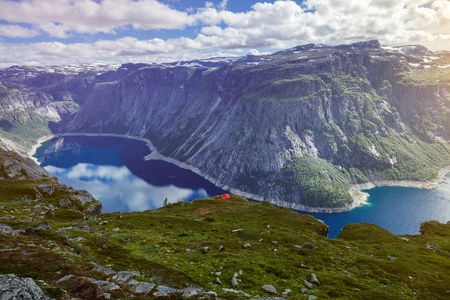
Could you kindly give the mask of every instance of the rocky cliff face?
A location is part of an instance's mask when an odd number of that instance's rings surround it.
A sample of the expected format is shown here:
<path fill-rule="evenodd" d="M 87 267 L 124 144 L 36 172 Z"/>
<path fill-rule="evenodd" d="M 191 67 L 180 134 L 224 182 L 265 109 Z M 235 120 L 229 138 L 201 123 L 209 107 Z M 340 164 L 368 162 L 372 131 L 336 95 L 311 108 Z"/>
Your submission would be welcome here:
<path fill-rule="evenodd" d="M 284 204 L 294 203 L 315 206 L 341 206 L 349 203 L 349 197 L 345 193 L 333 194 L 339 186 L 330 186 L 329 179 L 344 186 L 358 182 L 364 182 L 373 177 L 422 180 L 435 176 L 437 168 L 449 162 L 450 112 L 448 68 L 441 66 L 449 60 L 448 52 L 433 56 L 419 47 L 383 49 L 377 41 L 362 43 L 333 47 L 318 45 L 305 45 L 266 56 L 245 58 L 217 68 L 166 66 L 150 66 L 139 70 L 117 82 L 97 86 L 87 99 L 81 111 L 63 129 L 69 132 L 114 132 L 149 138 L 161 154 L 196 167 L 221 186 L 233 187 Z M 316 177 L 304 173 L 312 168 L 318 172 Z M 317 193 L 312 191 L 328 189 L 332 194 Z M 304 184 L 313 186 L 309 192 Z M 415 55 L 408 54 L 416 48 Z"/>
<path fill-rule="evenodd" d="M 28 136 L 30 141 L 52 130 L 67 132 L 116 133 L 149 138 L 161 154 L 168 158 L 188 164 L 220 186 L 292 207 L 305 208 L 298 205 L 329 207 L 344 207 L 352 201 L 346 190 L 350 184 L 366 182 L 377 178 L 423 180 L 433 178 L 441 166 L 450 163 L 450 131 L 449 74 L 450 54 L 446 52 L 433 53 L 422 46 L 383 47 L 375 41 L 333 47 L 313 44 L 300 46 L 270 55 L 237 59 L 220 59 L 159 65 L 127 64 L 117 69 L 102 67 L 54 67 L 50 69 L 12 67 L 0 72 L 2 87 L 0 121 L 4 137 Z"/>
<path fill-rule="evenodd" d="M 97 82 L 105 80 L 117 80 L 130 72 L 125 67 L 116 71 L 117 67 L 80 65 L 81 66 L 27 67 L 15 66 L 0 70 L 0 136 L 10 149 L 25 153 L 39 137 L 49 134 L 58 128 L 57 123 L 64 119 L 70 118 L 80 107 Z M 108 76 L 110 70 L 115 70 L 114 77 Z"/>
<path fill-rule="evenodd" d="M 52 208 L 59 207 L 70 210 L 77 213 L 82 213 L 88 215 L 97 215 L 101 213 L 102 206 L 101 202 L 95 199 L 89 192 L 82 190 L 75 190 L 61 183 L 54 177 L 44 169 L 36 164 L 33 160 L 24 157 L 14 152 L 3 149 L 0 144 L 0 188 L 1 194 L 0 201 L 6 201 L 20 205 L 35 205 L 35 210 L 42 206 L 42 201 L 47 205 L 51 203 L 52 205 L 42 207 L 41 214 L 35 218 L 41 219 L 47 214 L 55 216 L 52 212 Z"/>

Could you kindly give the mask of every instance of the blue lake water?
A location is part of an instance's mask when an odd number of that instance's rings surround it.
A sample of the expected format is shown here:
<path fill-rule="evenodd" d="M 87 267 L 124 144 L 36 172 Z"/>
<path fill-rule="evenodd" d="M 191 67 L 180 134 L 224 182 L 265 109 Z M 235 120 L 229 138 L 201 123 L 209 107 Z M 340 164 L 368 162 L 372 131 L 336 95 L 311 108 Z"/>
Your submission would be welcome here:
<path fill-rule="evenodd" d="M 102 212 L 112 212 L 119 211 L 123 212 L 142 211 L 162 207 L 165 199 L 170 203 L 181 201 L 191 201 L 197 198 L 205 198 L 225 192 L 200 176 L 192 172 L 163 161 L 146 161 L 142 158 L 150 152 L 146 144 L 142 142 L 124 138 L 90 137 L 64 137 L 66 138 L 47 141 L 37 151 L 36 156 L 43 167 L 63 183 L 74 188 L 87 190 L 97 199 L 101 201 L 103 206 Z"/>
<path fill-rule="evenodd" d="M 336 214 L 311 214 L 315 217 L 323 221 L 330 226 L 329 236 L 333 238 L 339 235 L 341 228 L 350 223 L 373 223 L 384 228 L 389 230 L 392 234 L 419 234 L 420 223 L 431 220 L 436 220 L 442 223 L 450 222 L 450 174 L 446 175 L 447 182 L 432 190 L 425 190 L 416 188 L 402 187 L 379 187 L 363 191 L 369 193 L 368 204 L 356 208 L 348 212 Z"/>
<path fill-rule="evenodd" d="M 145 143 L 129 139 L 104 137 L 66 137 L 62 139 L 54 139 L 45 143 L 38 149 L 36 156 L 44 167 L 62 182 L 74 188 L 87 190 L 103 203 L 103 212 L 120 211 L 124 212 L 141 211 L 162 207 L 165 197 L 169 203 L 180 201 L 191 201 L 197 198 L 203 198 L 227 192 L 217 187 L 197 174 L 163 161 L 144 161 L 143 157 L 150 152 Z M 331 227 L 329 237 L 334 238 L 346 224 L 363 222 L 376 224 L 395 234 L 419 234 L 420 223 L 430 220 L 445 222 L 450 221 L 450 175 L 447 175 L 447 182 L 436 189 L 428 190 L 400 187 L 380 187 L 369 190 L 369 204 L 354 209 L 346 213 L 332 214 L 311 214 Z"/>

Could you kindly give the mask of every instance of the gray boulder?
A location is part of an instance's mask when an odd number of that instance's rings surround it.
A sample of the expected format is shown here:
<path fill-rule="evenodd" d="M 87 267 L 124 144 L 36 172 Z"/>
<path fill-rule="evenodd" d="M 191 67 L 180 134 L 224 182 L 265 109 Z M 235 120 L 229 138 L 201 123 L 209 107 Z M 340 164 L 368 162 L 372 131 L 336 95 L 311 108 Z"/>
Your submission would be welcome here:
<path fill-rule="evenodd" d="M 285 289 L 284 293 L 283 291 L 282 294 L 283 296 L 287 296 L 291 291 L 291 289 Z"/>
<path fill-rule="evenodd" d="M 317 278 L 315 274 L 313 273 L 311 273 L 311 278 L 310 282 L 313 284 L 317 285 L 318 287 L 320 284 L 320 283 Z"/>
<path fill-rule="evenodd" d="M 314 287 L 314 285 L 306 280 L 303 281 L 304 286 L 308 288 L 309 289 L 315 288 Z"/>
<path fill-rule="evenodd" d="M 70 206 L 71 205 L 71 201 L 67 198 L 66 197 L 62 198 L 59 202 L 59 206 L 62 208 L 65 208 Z"/>
<path fill-rule="evenodd" d="M 313 250 L 317 250 L 317 247 L 315 243 L 307 242 L 305 243 L 304 243 L 302 247 L 304 248 L 308 248 Z"/>
<path fill-rule="evenodd" d="M 304 263 L 301 263 L 300 268 L 305 269 L 309 269 L 309 267 L 308 266 L 303 264 Z"/>
<path fill-rule="evenodd" d="M 154 296 L 159 297 L 167 297 L 171 295 L 180 292 L 178 291 L 180 290 L 165 286 L 158 286 L 156 289 L 157 291 L 153 293 Z"/>
<path fill-rule="evenodd" d="M 96 271 L 98 271 L 110 276 L 112 276 L 116 275 L 116 272 L 113 270 L 109 268 L 107 268 L 101 265 L 97 264 L 93 262 L 90 263 L 94 266 L 93 270 Z"/>
<path fill-rule="evenodd" d="M 148 294 L 155 286 L 156 285 L 146 282 L 142 282 L 134 280 L 130 280 L 127 284 L 128 288 L 134 293 L 139 294 Z"/>
<path fill-rule="evenodd" d="M 87 203 L 96 201 L 92 196 L 92 195 L 88 194 L 90 195 L 77 195 L 73 196 L 72 200 L 76 200 L 80 201 L 81 204 L 84 205 Z"/>
<path fill-rule="evenodd" d="M 18 299 L 29 300 L 48 300 L 53 299 L 44 295 L 43 291 L 36 284 L 33 279 L 29 278 L 19 277 L 13 274 L 8 274 L 4 275 L 0 275 L 0 299 L 5 300 L 14 300 Z"/>
<path fill-rule="evenodd" d="M 236 277 L 238 277 L 238 273 L 235 273 L 232 278 L 231 281 L 231 286 L 234 288 L 242 281 Z"/>
<path fill-rule="evenodd" d="M 49 184 L 44 184 L 37 186 L 38 189 L 43 192 L 49 194 L 47 195 L 52 195 L 55 190 L 53 186 Z"/>
<path fill-rule="evenodd" d="M 96 285 L 103 291 L 112 291 L 119 290 L 122 288 L 116 284 L 112 282 L 101 280 L 94 279 L 92 278 L 88 278 L 86 277 L 87 280 Z"/>
<path fill-rule="evenodd" d="M 251 295 L 239 290 L 224 288 L 222 288 L 222 291 L 229 293 L 233 293 L 239 295 L 241 295 L 245 297 L 250 298 L 251 296 Z"/>
<path fill-rule="evenodd" d="M 1 223 L 0 224 L 0 233 L 8 235 L 13 233 L 13 228 L 5 224 Z"/>
<path fill-rule="evenodd" d="M 119 271 L 114 277 L 113 275 L 113 280 L 120 283 L 125 284 L 129 281 L 135 276 L 140 276 L 140 272 L 138 271 Z"/>
<path fill-rule="evenodd" d="M 48 231 L 52 230 L 52 228 L 48 223 L 47 221 L 42 221 L 44 222 L 41 222 L 35 226 L 34 225 L 33 230 L 41 230 Z"/>
<path fill-rule="evenodd" d="M 262 288 L 262 289 L 265 293 L 272 294 L 276 294 L 277 292 L 277 291 L 274 286 L 270 285 L 264 285 Z"/>
<path fill-rule="evenodd" d="M 75 278 L 75 275 L 67 275 L 59 279 L 56 283 L 56 284 L 60 284 L 73 278 Z"/>
<path fill-rule="evenodd" d="M 101 203 L 97 204 L 99 205 L 91 206 L 82 211 L 84 214 L 92 216 L 96 216 L 100 214 L 102 209 L 102 205 Z"/>
<path fill-rule="evenodd" d="M 205 294 L 205 292 L 203 289 L 199 288 L 191 287 L 189 287 L 182 290 L 181 289 L 181 293 L 182 297 L 187 298 L 196 297 L 201 296 Z"/>

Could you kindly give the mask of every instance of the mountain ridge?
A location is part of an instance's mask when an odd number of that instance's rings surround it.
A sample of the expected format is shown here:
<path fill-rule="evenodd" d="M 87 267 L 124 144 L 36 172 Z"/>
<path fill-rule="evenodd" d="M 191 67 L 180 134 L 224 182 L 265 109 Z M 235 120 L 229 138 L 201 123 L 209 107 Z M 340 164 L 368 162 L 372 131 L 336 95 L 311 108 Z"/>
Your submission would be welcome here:
<path fill-rule="evenodd" d="M 343 46 L 301 46 L 265 56 L 245 58 L 214 69 L 151 66 L 137 71 L 115 84 L 98 87 L 89 97 L 86 104 L 73 120 L 63 126 L 63 132 L 112 132 L 149 138 L 161 154 L 196 167 L 222 185 L 261 195 L 270 200 L 316 206 L 344 206 L 352 201 L 343 189 L 350 184 L 370 181 L 378 178 L 426 180 L 436 176 L 439 168 L 449 164 L 449 124 L 448 81 L 438 84 L 418 81 L 410 75 L 423 65 L 417 66 L 418 57 L 403 53 L 412 51 L 421 55 L 423 61 L 437 61 L 427 57 L 431 54 L 416 46 L 393 51 L 383 49 L 377 41 Z M 325 169 L 305 188 L 301 172 L 306 169 Z M 421 168 L 405 165 L 412 158 Z M 429 71 L 440 72 L 438 64 Z M 328 178 L 340 185 L 327 182 Z M 328 191 L 317 195 L 317 190 Z M 295 182 L 287 187 L 286 182 Z"/>
<path fill-rule="evenodd" d="M 53 114 L 55 121 L 62 119 L 59 123 L 49 124 L 53 133 L 66 132 L 118 133 L 150 139 L 158 151 L 165 157 L 190 165 L 221 186 L 256 195 L 274 202 L 320 207 L 344 207 L 352 201 L 346 190 L 350 185 L 384 179 L 428 180 L 437 176 L 438 169 L 450 163 L 450 151 L 448 146 L 450 122 L 448 65 L 450 61 L 449 53 L 434 53 L 421 46 L 386 47 L 380 45 L 377 40 L 352 44 L 334 46 L 309 44 L 262 56 L 248 56 L 213 67 L 181 63 L 157 65 L 141 64 L 126 64 L 114 71 L 83 70 L 79 73 L 66 75 L 41 75 L 43 86 L 34 80 L 24 82 L 30 96 L 37 91 L 48 99 L 44 107 L 54 106 L 61 108 Z M 12 129 L 2 126 L 5 137 L 19 127 L 21 133 L 26 125 L 16 125 L 17 121 L 3 117 L 5 125 L 12 124 Z M 36 105 L 42 121 L 35 127 L 45 129 L 40 135 L 50 133 L 44 122 L 52 118 Z M 16 84 L 9 79 L 1 82 L 14 95 L 25 92 L 7 87 Z M 313 172 L 314 178 L 306 178 L 304 172 Z"/>
<path fill-rule="evenodd" d="M 432 178 L 447 161 L 448 143 L 448 85 L 446 52 L 437 58 L 413 55 L 402 61 L 403 52 L 395 51 L 397 59 L 376 56 L 392 52 L 378 48 L 371 54 L 349 49 L 355 53 L 329 53 L 321 62 L 316 49 L 305 58 L 296 53 L 294 63 L 281 52 L 279 59 L 287 67 L 282 69 L 266 57 L 248 57 L 218 68 L 132 65 L 97 75 L 91 73 L 60 75 L 40 73 L 40 81 L 0 81 L 0 284 L 0 297 L 10 299 L 25 295 L 31 299 L 171 299 L 381 299 L 443 299 L 449 296 L 450 225 L 428 220 L 420 225 L 420 235 L 394 235 L 373 224 L 348 224 L 336 239 L 327 238 L 328 226 L 319 220 L 264 201 L 254 204 L 235 194 L 225 200 L 220 196 L 170 204 L 154 211 L 101 214 L 101 204 L 88 193 L 67 187 L 32 161 L 8 150 L 12 144 L 4 139 L 5 135 L 25 153 L 42 133 L 61 133 L 78 124 L 81 131 L 92 131 L 91 136 L 106 131 L 119 132 L 149 142 L 148 126 L 155 117 L 158 124 L 174 125 L 160 128 L 164 134 L 150 133 L 160 150 L 189 162 L 199 160 L 197 141 L 206 140 L 203 145 L 214 146 L 222 137 L 221 152 L 207 162 L 209 166 L 242 158 L 234 148 L 246 150 L 241 139 L 252 138 L 257 132 L 269 133 L 255 139 L 268 147 L 246 149 L 250 159 L 255 155 L 272 158 L 265 150 L 287 145 L 285 155 L 291 159 L 277 172 L 268 175 L 255 173 L 240 177 L 241 185 L 250 189 L 261 187 L 263 191 L 289 189 L 312 196 L 319 190 L 314 185 L 332 181 L 345 187 L 352 183 L 384 177 L 407 177 Z M 136 95 L 146 106 L 133 105 L 123 114 L 115 108 L 125 105 Z M 76 110 L 66 113 L 48 114 L 47 107 L 60 107 L 62 103 Z M 83 112 L 74 114 L 79 109 L 97 108 L 98 123 Z M 176 109 L 163 116 L 146 114 L 164 106 Z M 225 134 L 207 139 L 213 128 L 224 120 L 229 121 L 218 127 Z M 213 92 L 220 98 L 202 98 L 201 87 Z M 216 171 L 230 177 L 236 169 L 224 167 Z M 295 116 L 307 116 L 310 112 L 320 117 L 299 121 Z M 329 73 L 334 68 L 343 68 L 351 73 Z M 197 137 L 193 145 L 186 137 L 190 131 Z M 338 114 L 353 107 L 351 118 Z M 280 158 L 266 167 L 278 170 Z M 195 118 L 183 124 L 182 115 Z M 217 112 L 221 106 L 237 108 Z M 299 72 L 319 71 L 315 76 Z M 356 141 L 345 150 L 346 141 Z M 384 82 L 390 73 L 395 80 Z M 149 87 L 152 78 L 160 80 Z M 176 107 L 177 103 L 186 103 L 185 107 Z M 375 166 L 392 166 L 380 170 Z M 63 124 L 50 123 L 61 119 Z M 13 119 L 15 109 L 20 113 Z M 355 76 L 360 72 L 368 77 Z M 241 107 L 247 108 L 240 116 Z M 241 163 L 252 166 L 251 161 Z"/>

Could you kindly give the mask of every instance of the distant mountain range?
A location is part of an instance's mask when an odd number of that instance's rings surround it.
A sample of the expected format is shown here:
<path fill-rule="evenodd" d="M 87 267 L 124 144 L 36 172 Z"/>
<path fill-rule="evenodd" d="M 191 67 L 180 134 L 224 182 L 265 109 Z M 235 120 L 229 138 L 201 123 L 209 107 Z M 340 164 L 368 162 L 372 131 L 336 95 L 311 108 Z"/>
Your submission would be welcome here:
<path fill-rule="evenodd" d="M 450 163 L 450 51 L 433 52 L 421 46 L 384 47 L 377 40 L 346 45 L 332 46 L 311 44 L 292 48 L 269 55 L 237 58 L 218 58 L 166 64 L 126 64 L 119 67 L 96 65 L 56 67 L 12 67 L 0 70 L 0 135 L 7 146 L 23 153 L 41 136 L 52 133 L 117 133 L 150 139 L 160 154 L 175 161 L 187 164 L 219 186 L 240 194 L 297 209 L 331 211 L 345 210 L 351 207 L 352 201 L 348 188 L 353 184 L 383 179 L 427 180 L 436 177 L 438 169 Z"/>

